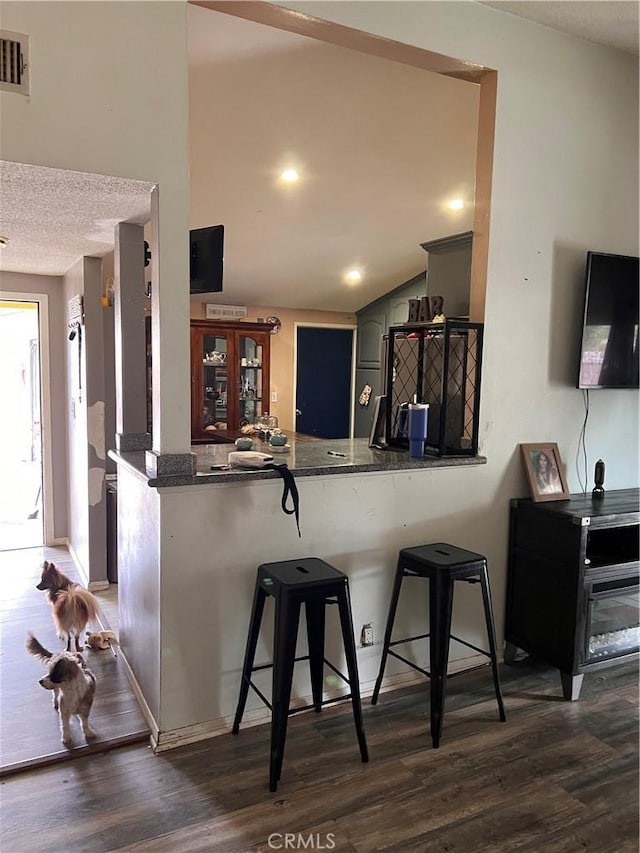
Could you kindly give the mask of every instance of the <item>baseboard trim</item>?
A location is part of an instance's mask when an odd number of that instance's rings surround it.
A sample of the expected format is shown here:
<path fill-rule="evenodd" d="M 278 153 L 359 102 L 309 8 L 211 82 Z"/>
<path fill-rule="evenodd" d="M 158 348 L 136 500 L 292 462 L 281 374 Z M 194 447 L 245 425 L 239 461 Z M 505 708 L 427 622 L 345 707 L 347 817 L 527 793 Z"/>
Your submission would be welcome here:
<path fill-rule="evenodd" d="M 137 701 L 144 718 L 150 731 L 150 742 L 152 746 L 157 739 L 158 733 L 158 726 L 141 690 L 134 673 L 124 653 L 118 644 L 112 651 L 116 654 L 122 664 L 127 680 Z M 110 631 L 111 627 L 106 616 L 101 607 L 98 614 L 98 619 L 101 629 Z"/>
<path fill-rule="evenodd" d="M 152 735 L 151 742 L 154 753 L 159 754 L 181 746 L 213 738 L 223 734 L 228 734 L 230 730 L 230 724 L 224 717 L 220 719 L 173 730 L 158 732 Z M 260 722 L 267 722 L 270 718 L 268 715 L 265 719 L 261 719 Z"/>
<path fill-rule="evenodd" d="M 89 580 L 86 570 L 83 564 L 80 560 L 76 552 L 68 538 L 67 538 L 66 542 L 69 553 L 85 587 L 88 586 Z"/>
<path fill-rule="evenodd" d="M 140 688 L 133 671 L 125 655 L 118 646 L 117 651 L 118 657 L 123 666 L 125 674 L 138 703 L 142 714 L 150 730 L 150 741 L 152 748 L 157 739 L 159 730 L 156 722 Z"/>
<path fill-rule="evenodd" d="M 90 580 L 85 567 L 79 558 L 68 538 L 66 538 L 65 541 L 67 548 L 75 566 L 82 580 L 84 586 L 91 591 L 100 591 L 107 590 L 110 584 L 107 579 L 95 581 Z"/>
<path fill-rule="evenodd" d="M 162 731 L 152 738 L 152 746 L 156 754 L 168 751 L 172 749 L 230 733 L 233 722 L 233 715 L 206 722 L 172 730 Z M 380 692 L 385 693 L 424 681 L 423 677 L 413 673 L 403 674 L 385 680 Z M 242 723 L 242 730 L 269 723 L 271 719 L 271 712 L 265 707 L 244 712 Z M 339 702 L 348 692 L 346 685 L 343 691 L 325 691 L 324 700 Z M 361 685 L 361 696 L 363 700 L 370 697 L 373 692 L 375 681 Z M 311 704 L 312 696 L 300 696 L 292 704 L 292 709 Z"/>
<path fill-rule="evenodd" d="M 162 731 L 150 725 L 152 729 L 151 744 L 156 755 L 178 747 L 230 733 L 233 722 L 233 715 L 177 729 Z M 428 680 L 424 676 L 412 670 L 406 673 L 400 673 L 385 678 L 381 687 L 380 695 L 424 683 Z M 267 707 L 245 712 L 242 723 L 243 729 L 260 725 L 270 722 L 271 715 Z M 486 656 L 477 654 L 472 656 L 452 661 L 449 666 L 449 672 L 453 673 L 486 662 Z M 375 680 L 360 683 L 361 699 L 370 699 L 375 687 Z M 339 701 L 349 690 L 345 687 L 344 691 L 325 692 L 325 699 Z M 297 699 L 292 708 L 304 706 L 312 702 L 312 696 L 304 696 Z"/>

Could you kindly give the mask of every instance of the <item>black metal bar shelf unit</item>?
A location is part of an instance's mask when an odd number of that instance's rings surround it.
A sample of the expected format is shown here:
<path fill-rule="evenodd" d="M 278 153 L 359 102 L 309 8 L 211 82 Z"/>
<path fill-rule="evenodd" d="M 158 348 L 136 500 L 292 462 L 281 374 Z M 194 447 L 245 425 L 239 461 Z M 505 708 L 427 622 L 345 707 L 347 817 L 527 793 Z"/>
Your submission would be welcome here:
<path fill-rule="evenodd" d="M 408 447 L 407 424 L 407 408 L 410 403 L 423 403 L 429 405 L 426 445 L 426 452 L 441 456 L 476 456 L 478 447 L 479 415 L 483 337 L 484 324 L 461 321 L 448 320 L 444 322 L 407 324 L 389 327 L 386 345 L 385 385 L 386 405 L 386 439 L 389 446 Z"/>

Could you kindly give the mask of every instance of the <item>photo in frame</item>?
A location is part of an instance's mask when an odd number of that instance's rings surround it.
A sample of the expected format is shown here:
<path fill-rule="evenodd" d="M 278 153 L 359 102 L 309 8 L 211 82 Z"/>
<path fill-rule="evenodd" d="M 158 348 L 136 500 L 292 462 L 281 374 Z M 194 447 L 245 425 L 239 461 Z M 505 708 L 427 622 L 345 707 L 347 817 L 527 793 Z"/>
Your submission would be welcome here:
<path fill-rule="evenodd" d="M 386 445 L 386 395 L 379 395 L 374 398 L 369 439 L 369 448 L 383 449 Z"/>
<path fill-rule="evenodd" d="M 520 444 L 522 459 L 527 478 L 532 500 L 536 502 L 559 500 L 565 500 L 569 498 L 569 492 L 557 443 L 549 443 L 539 442 Z"/>

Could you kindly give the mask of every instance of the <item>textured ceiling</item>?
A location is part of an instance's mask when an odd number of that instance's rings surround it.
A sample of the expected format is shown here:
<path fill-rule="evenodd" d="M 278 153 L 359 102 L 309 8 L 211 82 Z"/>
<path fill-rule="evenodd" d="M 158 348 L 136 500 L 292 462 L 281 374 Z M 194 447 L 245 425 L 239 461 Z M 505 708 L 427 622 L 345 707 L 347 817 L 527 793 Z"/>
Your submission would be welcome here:
<path fill-rule="evenodd" d="M 9 238 L 9 243 L 0 250 L 0 268 L 4 271 L 54 275 L 62 275 L 83 255 L 100 257 L 112 250 L 114 245 L 114 227 L 119 222 L 145 224 L 150 218 L 150 194 L 154 184 L 145 182 L 15 163 L 0 160 L 0 234 Z"/>

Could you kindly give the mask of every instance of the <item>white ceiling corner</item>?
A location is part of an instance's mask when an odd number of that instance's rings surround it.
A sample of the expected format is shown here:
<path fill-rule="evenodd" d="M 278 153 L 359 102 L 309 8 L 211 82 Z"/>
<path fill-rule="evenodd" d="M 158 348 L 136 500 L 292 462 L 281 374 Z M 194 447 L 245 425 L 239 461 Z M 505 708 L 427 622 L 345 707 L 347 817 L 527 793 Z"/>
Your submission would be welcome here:
<path fill-rule="evenodd" d="M 478 0 L 479 4 L 526 19 L 580 38 L 638 56 L 639 52 L 640 4 L 635 0 L 496 0 L 492 2 Z"/>

